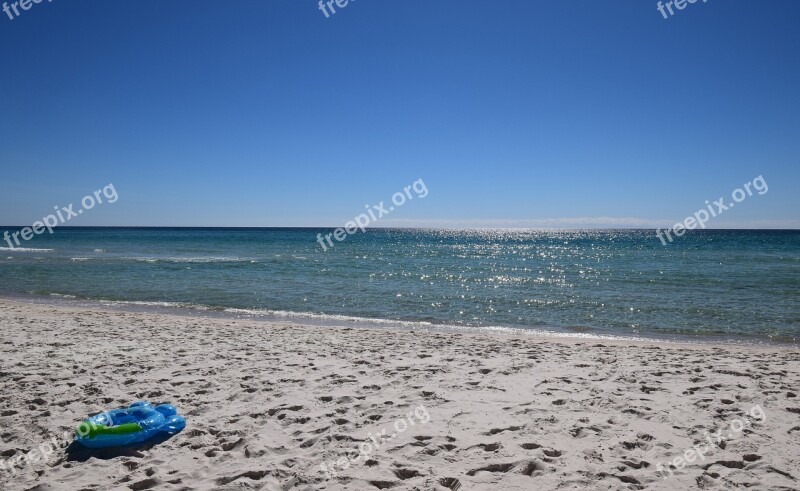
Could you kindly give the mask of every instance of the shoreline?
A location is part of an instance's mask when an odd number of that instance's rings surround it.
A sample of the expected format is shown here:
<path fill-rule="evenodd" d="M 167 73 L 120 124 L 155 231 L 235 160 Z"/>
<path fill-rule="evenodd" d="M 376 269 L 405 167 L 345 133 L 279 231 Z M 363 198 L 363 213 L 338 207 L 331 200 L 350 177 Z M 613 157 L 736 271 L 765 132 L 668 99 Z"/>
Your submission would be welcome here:
<path fill-rule="evenodd" d="M 635 342 L 647 344 L 661 344 L 687 346 L 734 346 L 775 348 L 800 348 L 800 341 L 775 340 L 766 336 L 732 336 L 724 334 L 665 334 L 643 333 L 635 336 L 600 332 L 593 328 L 578 325 L 572 329 L 560 327 L 469 326 L 421 321 L 372 318 L 332 314 L 218 307 L 163 301 L 137 301 L 90 299 L 61 294 L 26 294 L 0 291 L 0 301 L 7 301 L 43 305 L 62 306 L 68 308 L 109 310 L 136 313 L 146 313 L 187 317 L 236 320 L 295 325 L 328 329 L 343 329 L 394 330 L 426 333 L 467 334 L 494 336 L 530 336 L 537 339 L 598 341 Z"/>
<path fill-rule="evenodd" d="M 600 489 L 695 489 L 699 486 L 748 486 L 755 489 L 797 487 L 800 470 L 800 408 L 796 392 L 800 376 L 800 350 L 774 347 L 687 345 L 659 343 L 341 328 L 322 329 L 298 324 L 173 315 L 26 303 L 0 299 L 0 337 L 4 338 L 0 383 L 0 421 L 7 431 L 0 446 L 1 464 L 22 460 L 12 476 L 0 469 L 0 480 L 8 490 L 93 488 L 168 489 L 204 489 L 281 488 L 289 490 L 450 489 L 561 489 L 566 486 Z M 174 404 L 189 423 L 184 431 L 160 444 L 116 451 L 84 452 L 62 439 L 48 458 L 29 462 L 27 455 L 55 436 L 69 434 L 86 416 L 126 405 L 137 400 Z M 710 438 L 737 422 L 743 429 Z M 691 451 L 692 462 L 678 460 Z"/>

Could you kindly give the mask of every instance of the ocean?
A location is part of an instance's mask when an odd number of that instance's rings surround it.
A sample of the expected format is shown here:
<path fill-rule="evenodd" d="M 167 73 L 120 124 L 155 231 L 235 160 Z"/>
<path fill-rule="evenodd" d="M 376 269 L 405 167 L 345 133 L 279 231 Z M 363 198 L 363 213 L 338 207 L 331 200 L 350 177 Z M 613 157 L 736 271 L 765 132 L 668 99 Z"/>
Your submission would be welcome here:
<path fill-rule="evenodd" d="M 454 230 L 374 229 L 353 235 L 324 252 L 316 237 L 333 229 L 292 228 L 244 229 L 150 228 L 60 228 L 23 243 L 23 249 L 0 248 L 0 292 L 5 296 L 22 296 L 37 301 L 101 304 L 117 308 L 150 309 L 320 324 L 502 332 L 547 331 L 561 335 L 615 336 L 728 343 L 797 343 L 800 339 L 800 231 L 766 231 L 716 230 L 690 231 L 665 247 L 652 230 Z"/>

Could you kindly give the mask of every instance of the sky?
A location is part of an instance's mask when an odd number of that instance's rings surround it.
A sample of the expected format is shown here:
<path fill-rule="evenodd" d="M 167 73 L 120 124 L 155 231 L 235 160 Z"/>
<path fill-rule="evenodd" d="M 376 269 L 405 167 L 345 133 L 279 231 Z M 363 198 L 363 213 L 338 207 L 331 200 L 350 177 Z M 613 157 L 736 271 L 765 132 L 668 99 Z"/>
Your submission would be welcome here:
<path fill-rule="evenodd" d="M 761 175 L 769 187 L 709 222 L 708 227 L 800 228 L 800 1 L 700 0 L 664 19 L 655 1 L 515 0 L 353 0 L 327 17 L 313 0 L 172 0 L 168 1 L 46 0 L 12 18 L 0 11 L 0 225 L 27 225 L 112 183 L 118 201 L 97 206 L 70 221 L 69 225 L 166 226 L 339 226 L 421 178 L 429 194 L 409 201 L 374 224 L 380 226 L 487 227 L 647 227 L 680 221 Z"/>

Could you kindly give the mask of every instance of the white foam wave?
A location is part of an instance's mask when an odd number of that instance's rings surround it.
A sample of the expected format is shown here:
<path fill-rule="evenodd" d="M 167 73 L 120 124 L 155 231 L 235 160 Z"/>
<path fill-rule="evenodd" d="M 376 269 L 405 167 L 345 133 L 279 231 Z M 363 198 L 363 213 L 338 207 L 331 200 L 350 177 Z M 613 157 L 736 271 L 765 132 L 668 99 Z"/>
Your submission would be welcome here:
<path fill-rule="evenodd" d="M 252 262 L 256 262 L 250 258 L 228 257 L 220 257 L 202 256 L 200 257 L 123 257 L 122 260 L 130 260 L 138 262 L 156 263 L 159 262 L 184 263 L 221 263 Z"/>
<path fill-rule="evenodd" d="M 73 299 L 77 298 L 76 296 L 67 294 L 50 293 L 51 298 L 52 297 L 65 298 Z"/>
<path fill-rule="evenodd" d="M 408 321 L 372 318 L 367 318 L 335 314 L 323 314 L 307 312 L 296 312 L 277 310 L 255 309 L 227 308 L 222 311 L 228 313 L 255 316 L 265 316 L 285 318 L 290 318 L 313 319 L 324 321 L 336 321 L 352 323 L 398 325 L 409 327 L 427 327 L 434 326 L 434 324 L 426 321 Z"/>
<path fill-rule="evenodd" d="M 123 305 L 127 305 L 147 307 L 178 308 L 184 309 L 207 310 L 213 310 L 209 307 L 204 305 L 181 302 L 155 301 L 119 301 L 105 300 L 99 302 L 102 304 L 108 306 Z"/>
<path fill-rule="evenodd" d="M 54 250 L 54 249 L 31 248 L 23 248 L 19 247 L 13 248 L 4 247 L 0 247 L 0 251 L 21 252 L 50 252 Z"/>
<path fill-rule="evenodd" d="M 323 314 L 307 312 L 295 312 L 279 310 L 211 307 L 207 305 L 182 302 L 156 301 L 128 301 L 98 300 L 98 304 L 110 307 L 118 306 L 137 306 L 147 308 L 163 308 L 212 312 L 218 312 L 224 314 L 232 314 L 238 317 L 267 320 L 276 318 L 287 321 L 298 320 L 315 321 L 324 326 L 335 327 L 346 327 L 355 325 L 366 328 L 395 329 L 428 332 L 446 332 L 468 334 L 488 334 L 596 340 L 623 341 L 643 341 L 647 338 L 596 333 L 561 332 L 556 330 L 499 326 L 471 326 L 440 324 L 424 321 L 410 321 L 360 317 L 335 314 Z M 70 295 L 50 294 L 55 297 L 76 298 Z"/>
<path fill-rule="evenodd" d="M 511 335 L 520 336 L 537 336 L 563 338 L 601 340 L 599 339 L 636 341 L 644 338 L 595 333 L 560 332 L 555 330 L 498 326 L 471 326 L 440 324 L 424 321 L 410 321 L 359 317 L 335 314 L 322 314 L 306 312 L 294 312 L 277 310 L 226 308 L 222 312 L 244 316 L 261 317 L 277 317 L 287 319 L 297 319 L 316 320 L 328 325 L 359 324 L 366 327 L 395 328 L 428 331 L 466 333 Z"/>

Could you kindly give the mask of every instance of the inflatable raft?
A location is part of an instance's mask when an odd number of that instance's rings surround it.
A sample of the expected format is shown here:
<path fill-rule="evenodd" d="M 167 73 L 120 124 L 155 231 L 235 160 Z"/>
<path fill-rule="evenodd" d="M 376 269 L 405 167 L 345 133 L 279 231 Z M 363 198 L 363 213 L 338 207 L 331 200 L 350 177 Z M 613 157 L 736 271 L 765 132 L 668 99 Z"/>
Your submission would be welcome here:
<path fill-rule="evenodd" d="M 82 445 L 89 448 L 101 448 L 136 444 L 145 442 L 158 435 L 169 435 L 178 433 L 187 426 L 184 418 L 178 415 L 175 407 L 165 404 L 154 407 L 149 402 L 135 402 L 129 408 L 112 410 L 89 418 L 80 424 L 77 429 L 75 440 Z"/>

